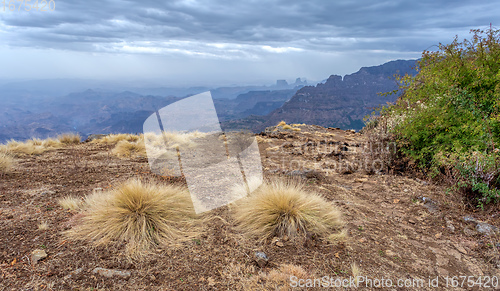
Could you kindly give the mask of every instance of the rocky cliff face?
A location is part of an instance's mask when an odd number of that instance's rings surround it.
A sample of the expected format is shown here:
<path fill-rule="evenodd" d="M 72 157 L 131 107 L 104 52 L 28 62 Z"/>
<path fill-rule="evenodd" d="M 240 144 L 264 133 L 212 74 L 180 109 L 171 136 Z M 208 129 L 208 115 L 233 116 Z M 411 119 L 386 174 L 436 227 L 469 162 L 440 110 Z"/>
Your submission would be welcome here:
<path fill-rule="evenodd" d="M 380 96 L 376 93 L 392 91 L 398 87 L 393 75 L 415 74 L 415 60 L 397 60 L 373 67 L 363 67 L 356 73 L 343 77 L 336 75 L 330 76 L 326 82 L 315 86 L 307 86 L 297 91 L 295 95 L 280 108 L 272 112 L 267 116 L 265 124 L 260 126 L 271 126 L 283 120 L 289 123 L 303 123 L 320 125 L 326 127 L 338 127 L 344 129 L 361 129 L 363 125 L 363 117 L 371 113 L 376 107 L 396 100 L 397 96 Z"/>

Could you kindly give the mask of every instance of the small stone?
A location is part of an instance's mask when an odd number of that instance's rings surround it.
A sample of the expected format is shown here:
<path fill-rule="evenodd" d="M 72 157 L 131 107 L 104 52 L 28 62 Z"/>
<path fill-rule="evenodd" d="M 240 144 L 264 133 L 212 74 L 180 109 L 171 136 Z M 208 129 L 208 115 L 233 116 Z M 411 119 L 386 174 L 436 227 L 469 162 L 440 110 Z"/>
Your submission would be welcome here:
<path fill-rule="evenodd" d="M 286 242 L 287 240 L 288 242 L 289 238 L 287 235 L 284 235 L 282 239 L 282 240 Z"/>
<path fill-rule="evenodd" d="M 468 253 L 466 249 L 461 245 L 457 243 L 454 244 L 454 245 L 457 250 L 461 253 L 463 254 L 467 254 Z"/>
<path fill-rule="evenodd" d="M 455 228 L 451 221 L 447 220 L 446 223 L 447 228 L 451 231 L 449 232 L 454 232 L 455 230 Z"/>
<path fill-rule="evenodd" d="M 69 279 L 73 277 L 73 275 L 77 275 L 81 273 L 83 270 L 83 268 L 79 268 L 73 271 L 68 275 L 67 275 L 64 277 L 62 278 L 65 280 Z"/>
<path fill-rule="evenodd" d="M 469 228 L 465 228 L 464 230 L 464 234 L 468 236 L 473 236 L 477 234 L 477 231 L 473 230 Z"/>
<path fill-rule="evenodd" d="M 38 261 L 43 259 L 47 257 L 46 251 L 37 249 L 33 251 L 32 250 L 31 256 L 33 265 L 34 264 L 38 262 Z"/>
<path fill-rule="evenodd" d="M 268 258 L 266 254 L 262 252 L 256 252 L 255 255 L 255 260 L 258 266 L 262 268 L 266 266 L 268 262 Z"/>
<path fill-rule="evenodd" d="M 392 257 L 396 256 L 396 252 L 395 254 L 394 252 L 390 250 L 386 250 L 385 253 L 387 256 Z"/>
<path fill-rule="evenodd" d="M 279 241 L 277 241 L 276 244 L 276 246 L 281 247 L 285 246 L 284 245 L 283 242 Z"/>
<path fill-rule="evenodd" d="M 413 224 L 417 223 L 412 219 L 409 219 L 408 222 L 412 224 Z"/>
<path fill-rule="evenodd" d="M 131 276 L 131 272 L 130 271 L 118 270 L 107 269 L 98 267 L 99 268 L 95 268 L 93 271 L 94 274 L 98 274 L 105 277 L 109 278 L 116 277 L 120 277 L 125 279 L 130 277 Z"/>
<path fill-rule="evenodd" d="M 479 222 L 476 226 L 476 230 L 480 233 L 488 235 L 494 234 L 494 233 L 498 232 L 498 228 L 494 226 L 487 223 Z"/>
<path fill-rule="evenodd" d="M 471 216 L 466 216 L 462 219 L 466 222 L 476 222 L 477 220 Z"/>

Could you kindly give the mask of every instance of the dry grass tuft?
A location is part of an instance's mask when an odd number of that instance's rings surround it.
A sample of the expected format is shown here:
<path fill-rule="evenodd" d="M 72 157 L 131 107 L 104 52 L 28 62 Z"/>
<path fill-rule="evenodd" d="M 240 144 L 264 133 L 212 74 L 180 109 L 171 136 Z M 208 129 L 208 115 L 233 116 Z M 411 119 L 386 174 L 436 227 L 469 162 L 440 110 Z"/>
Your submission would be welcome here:
<path fill-rule="evenodd" d="M 67 145 L 73 144 L 77 144 L 81 143 L 81 136 L 78 134 L 71 133 L 67 133 L 65 134 L 59 135 L 57 138 L 62 144 Z"/>
<path fill-rule="evenodd" d="M 241 290 L 294 290 L 291 285 L 293 280 L 317 278 L 318 276 L 305 270 L 300 266 L 289 264 L 282 264 L 276 269 L 271 269 L 268 273 L 261 271 L 257 273 L 256 268 L 252 265 L 230 263 L 221 271 L 224 283 L 237 286 L 236 289 Z"/>
<path fill-rule="evenodd" d="M 11 172 L 14 166 L 15 162 L 14 158 L 9 154 L 8 153 L 0 152 L 0 174 L 3 174 Z"/>
<path fill-rule="evenodd" d="M 198 233 L 200 229 L 187 188 L 171 185 L 145 184 L 138 180 L 130 180 L 107 192 L 95 193 L 87 197 L 83 206 L 83 216 L 81 224 L 66 233 L 70 238 L 88 240 L 97 245 L 107 244 L 113 242 L 123 242 L 127 245 L 125 251 L 128 258 L 137 259 L 148 253 L 149 249 L 154 245 L 172 245 L 191 238 Z"/>
<path fill-rule="evenodd" d="M 352 277 L 355 279 L 356 285 L 357 285 L 359 278 L 357 277 L 361 276 L 361 270 L 357 264 L 356 263 L 352 263 L 351 265 Z"/>
<path fill-rule="evenodd" d="M 291 130 L 293 128 L 289 125 L 285 125 L 284 124 L 283 129 L 287 130 Z"/>
<path fill-rule="evenodd" d="M 342 227 L 341 214 L 334 205 L 315 193 L 307 192 L 299 182 L 288 180 L 275 180 L 263 184 L 248 197 L 237 202 L 234 206 L 234 216 L 240 229 L 252 236 L 260 238 L 262 240 L 269 239 L 275 236 L 282 237 L 286 235 L 290 238 L 294 238 L 300 235 L 304 236 L 309 233 L 317 235 L 321 237 L 328 237 L 333 231 L 337 231 Z"/>
<path fill-rule="evenodd" d="M 285 121 L 282 121 L 278 123 L 277 126 L 283 126 L 287 125 Z"/>
<path fill-rule="evenodd" d="M 328 240 L 334 243 L 346 242 L 347 240 L 347 231 L 346 229 L 342 229 L 340 232 L 331 234 L 328 236 Z"/>
<path fill-rule="evenodd" d="M 17 155 L 27 154 L 28 155 L 38 155 L 50 150 L 56 149 L 62 147 L 63 145 L 59 139 L 53 139 L 49 138 L 44 140 L 33 138 L 34 139 L 27 140 L 23 142 L 12 140 L 6 144 L 0 146 L 0 151 L 7 152 Z"/>
<path fill-rule="evenodd" d="M 116 145 L 112 151 L 112 154 L 119 157 L 127 157 L 146 156 L 146 149 L 143 141 L 141 140 L 140 140 L 136 142 L 132 142 L 125 140 L 120 140 Z"/>
<path fill-rule="evenodd" d="M 111 134 L 102 138 L 96 139 L 92 141 L 92 143 L 103 144 L 111 144 L 111 145 L 119 143 L 120 141 L 137 142 L 141 140 L 141 136 L 130 134 Z"/>
<path fill-rule="evenodd" d="M 38 230 L 45 230 L 49 229 L 49 224 L 46 222 L 40 222 L 42 223 L 38 224 Z"/>
<path fill-rule="evenodd" d="M 64 209 L 71 210 L 76 210 L 80 209 L 82 202 L 79 198 L 68 196 L 58 200 L 58 204 Z"/>

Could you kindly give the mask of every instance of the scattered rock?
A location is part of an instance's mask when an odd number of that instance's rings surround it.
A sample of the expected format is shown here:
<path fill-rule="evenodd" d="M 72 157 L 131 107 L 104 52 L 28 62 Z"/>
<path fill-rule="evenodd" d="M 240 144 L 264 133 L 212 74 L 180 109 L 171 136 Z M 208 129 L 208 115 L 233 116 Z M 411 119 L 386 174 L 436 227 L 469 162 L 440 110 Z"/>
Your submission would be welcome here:
<path fill-rule="evenodd" d="M 387 256 L 392 257 L 396 256 L 396 252 L 395 254 L 394 252 L 390 250 L 386 250 L 385 253 Z"/>
<path fill-rule="evenodd" d="M 106 135 L 104 134 L 93 134 L 89 135 L 85 141 L 86 142 L 90 142 L 94 140 L 99 139 L 106 137 Z"/>
<path fill-rule="evenodd" d="M 479 233 L 489 235 L 493 234 L 498 232 L 498 228 L 495 226 L 491 225 L 487 223 L 482 222 L 478 222 L 476 225 L 476 229 Z"/>
<path fill-rule="evenodd" d="M 266 266 L 269 260 L 266 254 L 262 252 L 256 252 L 255 255 L 255 260 L 258 266 L 262 268 Z"/>
<path fill-rule="evenodd" d="M 95 268 L 92 272 L 108 278 L 116 277 L 120 277 L 126 279 L 130 277 L 131 276 L 131 272 L 130 271 L 118 270 L 107 269 L 98 267 L 99 268 Z"/>
<path fill-rule="evenodd" d="M 42 260 L 48 256 L 44 250 L 36 249 L 31 253 L 31 255 L 32 263 L 34 264 L 41 260 Z"/>
<path fill-rule="evenodd" d="M 454 244 L 454 245 L 457 250 L 461 253 L 463 254 L 467 254 L 468 253 L 465 248 L 461 245 L 457 243 Z"/>
<path fill-rule="evenodd" d="M 470 216 L 466 216 L 462 219 L 466 222 L 476 222 L 477 224 L 477 221 L 474 217 Z"/>
<path fill-rule="evenodd" d="M 293 148 L 294 146 L 292 142 L 285 142 L 280 146 L 283 148 Z"/>
<path fill-rule="evenodd" d="M 276 244 L 276 246 L 280 247 L 284 247 L 284 246 L 283 242 L 279 241 L 277 241 Z"/>
<path fill-rule="evenodd" d="M 436 202 L 426 197 L 425 197 L 422 196 L 417 198 L 422 201 L 424 203 L 423 206 L 429 210 L 429 212 L 433 213 L 438 211 L 439 209 L 439 208 Z"/>
<path fill-rule="evenodd" d="M 454 232 L 455 230 L 455 228 L 453 224 L 450 220 L 446 220 L 446 227 L 451 231 L 449 232 Z"/>
<path fill-rule="evenodd" d="M 73 271 L 69 274 L 62 278 L 65 280 L 69 279 L 76 275 L 80 274 L 83 270 L 83 268 L 79 268 Z"/>
<path fill-rule="evenodd" d="M 478 232 L 467 227 L 467 228 L 464 229 L 464 234 L 468 236 L 474 236 L 478 234 Z"/>

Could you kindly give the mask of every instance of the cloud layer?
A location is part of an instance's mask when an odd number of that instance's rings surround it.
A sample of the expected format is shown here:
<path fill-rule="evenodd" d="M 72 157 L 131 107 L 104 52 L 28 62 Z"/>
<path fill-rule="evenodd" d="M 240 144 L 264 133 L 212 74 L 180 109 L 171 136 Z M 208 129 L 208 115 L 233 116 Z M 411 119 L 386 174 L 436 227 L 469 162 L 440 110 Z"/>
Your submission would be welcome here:
<path fill-rule="evenodd" d="M 265 0 L 234 1 L 222 0 L 204 1 L 192 0 L 152 1 L 128 1 L 106 0 L 68 1 L 54 0 L 56 9 L 51 12 L 30 11 L 0 12 L 0 40 L 4 49 L 14 50 L 18 48 L 62 50 L 66 51 L 103 54 L 152 55 L 184 59 L 233 60 L 247 62 L 262 60 L 277 60 L 278 56 L 298 61 L 310 59 L 314 55 L 341 59 L 348 55 L 363 58 L 367 56 L 382 56 L 387 59 L 419 55 L 421 51 L 440 42 L 448 42 L 457 34 L 465 38 L 469 29 L 499 23 L 500 6 L 492 1 L 401 1 L 344 0 L 336 1 L 314 0 L 305 1 L 291 0 Z"/>

